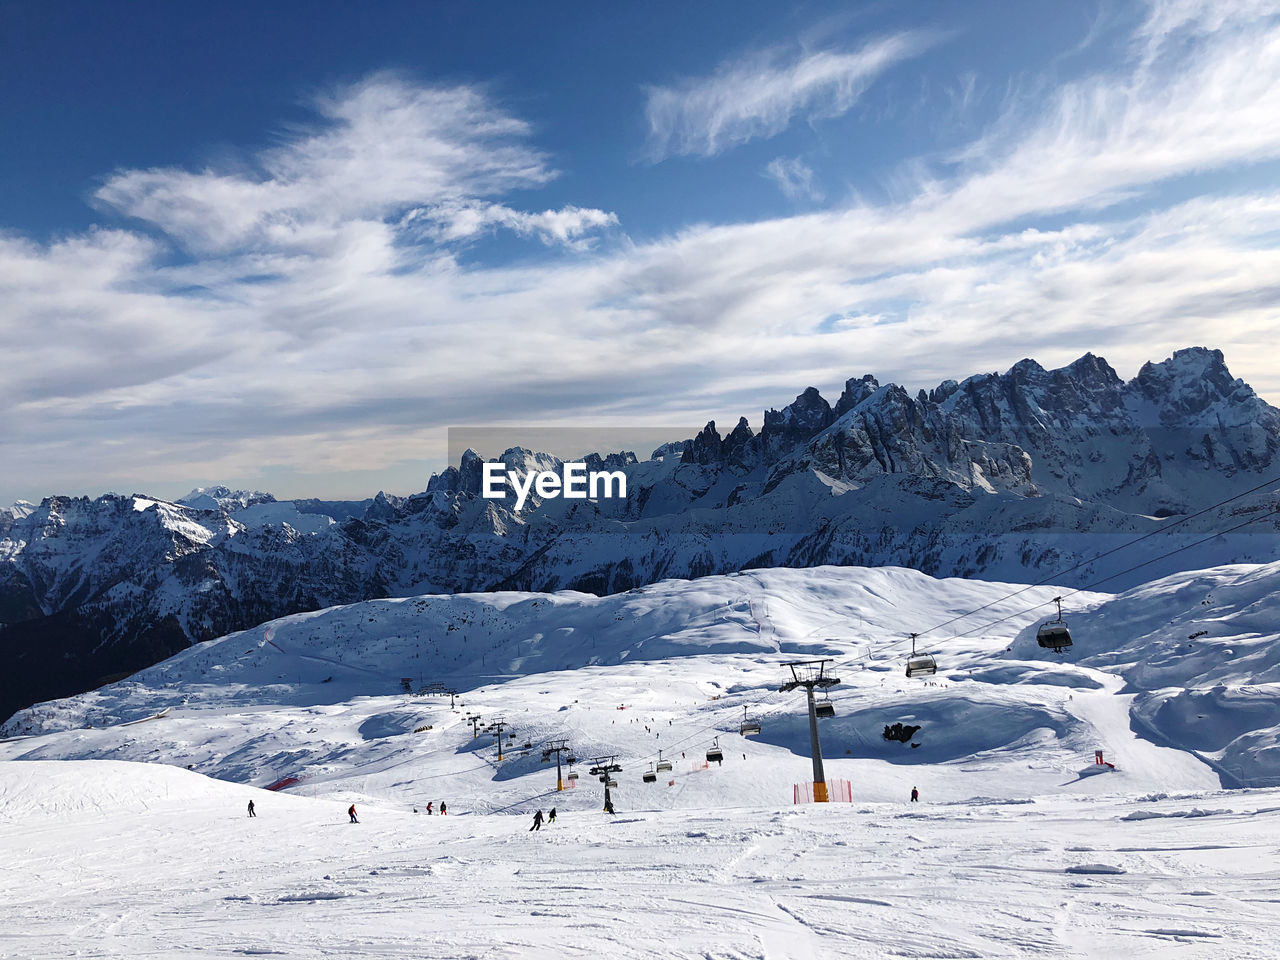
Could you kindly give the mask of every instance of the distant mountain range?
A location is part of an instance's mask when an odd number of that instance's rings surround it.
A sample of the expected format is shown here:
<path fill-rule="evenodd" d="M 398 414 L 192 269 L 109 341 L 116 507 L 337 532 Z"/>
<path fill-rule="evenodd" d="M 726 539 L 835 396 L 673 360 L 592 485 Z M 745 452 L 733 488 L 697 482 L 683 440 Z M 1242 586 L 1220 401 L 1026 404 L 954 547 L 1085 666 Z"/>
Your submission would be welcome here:
<path fill-rule="evenodd" d="M 630 452 L 588 458 L 592 465 L 626 472 L 628 497 L 594 501 L 532 498 L 523 510 L 479 496 L 483 461 L 470 451 L 409 498 L 379 495 L 366 501 L 276 500 L 269 494 L 211 487 L 172 503 L 147 496 L 53 497 L 0 512 L 0 646 L 9 666 L 0 682 L 0 718 L 31 703 L 75 693 L 150 665 L 189 645 L 286 614 L 379 597 L 503 589 L 612 593 L 671 577 L 693 577 L 757 567 L 896 564 L 934 574 L 1029 582 L 1044 577 L 1280 475 L 1280 413 L 1229 373 L 1220 351 L 1191 347 L 1160 363 L 1149 363 L 1128 383 L 1092 353 L 1057 371 L 1025 359 L 1003 374 L 980 375 L 915 394 L 868 376 L 849 380 L 834 406 L 811 387 L 782 409 L 766 411 L 759 434 L 743 418 L 725 436 L 711 423 L 693 438 L 666 444 L 643 461 Z M 1178 525 L 1177 530 L 1072 573 L 1061 582 L 1080 586 L 1118 572 L 1102 589 L 1117 589 L 1177 570 L 1280 558 L 1274 499 L 1265 489 Z M 557 458 L 513 447 L 500 458 L 510 471 L 558 468 Z M 1255 518 L 1253 525 L 1172 556 L 1161 555 Z"/>

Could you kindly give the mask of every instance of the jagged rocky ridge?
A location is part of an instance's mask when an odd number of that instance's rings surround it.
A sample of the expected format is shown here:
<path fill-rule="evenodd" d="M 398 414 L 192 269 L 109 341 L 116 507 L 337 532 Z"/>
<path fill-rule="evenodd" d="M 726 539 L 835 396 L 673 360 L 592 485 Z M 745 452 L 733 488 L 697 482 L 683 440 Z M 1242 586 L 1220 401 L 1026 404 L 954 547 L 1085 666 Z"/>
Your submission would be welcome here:
<path fill-rule="evenodd" d="M 915 394 L 868 376 L 849 380 L 833 406 L 811 387 L 782 409 L 766 411 L 759 434 L 743 419 L 725 436 L 712 423 L 690 440 L 665 445 L 643 462 L 630 453 L 594 458 L 591 466 L 626 471 L 626 500 L 531 500 L 520 514 L 507 502 L 480 499 L 481 459 L 470 451 L 411 498 L 379 495 L 365 502 L 275 501 L 268 495 L 213 488 L 172 503 L 141 496 L 55 497 L 0 514 L 0 643 L 11 668 L 0 682 L 0 717 L 29 703 L 77 692 L 162 659 L 184 646 L 293 612 L 390 595 L 499 589 L 621 591 L 652 581 L 768 566 L 898 564 L 933 574 L 1031 581 L 1168 522 L 1173 517 L 1253 487 L 1280 471 L 1280 414 L 1228 371 L 1221 352 L 1195 347 L 1145 367 L 1128 383 L 1092 353 L 1057 371 L 1025 359 L 1003 374 L 980 375 Z M 1183 525 L 1177 532 L 1067 578 L 1076 586 L 1256 516 L 1259 521 L 1245 531 L 1126 574 L 1102 586 L 1116 589 L 1170 572 L 1230 561 L 1276 560 L 1279 538 L 1270 500 L 1260 493 Z M 555 457 L 514 447 L 501 458 L 511 470 L 556 469 Z"/>

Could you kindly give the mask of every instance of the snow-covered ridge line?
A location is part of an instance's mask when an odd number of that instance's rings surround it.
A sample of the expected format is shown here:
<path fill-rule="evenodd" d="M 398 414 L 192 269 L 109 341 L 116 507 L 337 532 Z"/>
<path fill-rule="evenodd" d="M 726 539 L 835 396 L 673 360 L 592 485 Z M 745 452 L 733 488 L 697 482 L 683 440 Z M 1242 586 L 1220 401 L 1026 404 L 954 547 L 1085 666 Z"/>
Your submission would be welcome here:
<path fill-rule="evenodd" d="M 380 494 L 365 503 L 275 502 L 266 494 L 217 488 L 196 491 L 177 504 L 143 497 L 51 498 L 22 518 L 0 519 L 0 641 L 10 652 L 11 675 L 0 678 L 0 715 L 30 702 L 92 687 L 107 677 L 144 666 L 192 641 L 205 640 L 285 614 L 377 597 L 504 589 L 609 593 L 671 577 L 691 577 L 756 567 L 896 564 L 939 575 L 1031 581 L 1168 524 L 1157 518 L 1221 501 L 1280 472 L 1280 415 L 1229 374 L 1220 352 L 1195 347 L 1144 369 L 1128 384 L 1092 354 L 1054 372 L 1026 360 L 1002 375 L 982 375 L 915 395 L 867 377 L 850 380 L 834 407 L 811 388 L 782 410 L 768 412 L 759 435 L 743 421 L 724 439 L 711 425 L 674 455 L 642 461 L 620 454 L 600 461 L 627 473 L 627 498 L 590 502 L 532 499 L 524 508 L 479 497 L 482 462 L 472 454 L 430 481 L 425 493 L 405 499 Z M 1095 579 L 1227 527 L 1255 510 L 1258 525 L 1105 585 L 1114 590 L 1180 569 L 1235 561 L 1264 562 L 1279 557 L 1280 532 L 1264 492 L 1181 527 L 1176 534 L 1081 572 Z M 516 470 L 559 461 L 515 448 L 503 456 Z"/>
<path fill-rule="evenodd" d="M 835 691 L 837 718 L 825 724 L 834 757 L 918 767 L 1046 764 L 1034 790 L 1062 790 L 1097 747 L 1119 752 L 1125 782 L 1145 787 L 1265 785 L 1280 775 L 1280 616 L 1280 564 L 1234 566 L 1180 574 L 1117 595 L 1075 594 L 1067 606 L 1075 644 L 1061 657 L 1036 645 L 1035 625 L 1052 614 L 1056 588 L 935 579 L 905 568 L 778 570 L 655 584 L 619 595 L 495 593 L 370 601 L 291 617 L 192 648 L 119 684 L 19 712 L 0 734 L 37 736 L 0 749 L 0 757 L 153 759 L 263 786 L 287 775 L 308 782 L 342 779 L 344 770 L 401 768 L 428 755 L 505 783 L 539 769 L 533 755 L 490 767 L 460 715 L 445 703 L 404 695 L 432 684 L 459 691 L 467 705 L 490 717 L 503 713 L 531 745 L 573 730 L 575 749 L 651 761 L 660 747 L 698 750 L 719 734 L 750 756 L 767 744 L 804 756 L 808 731 L 794 696 L 777 691 L 785 660 L 828 658 L 844 683 Z M 924 680 L 903 678 L 907 632 L 922 632 L 920 648 L 937 656 L 940 673 Z M 920 742 L 909 750 L 878 736 L 883 725 L 898 721 L 924 725 Z M 764 720 L 764 736 L 746 741 L 736 735 L 745 711 Z M 211 721 L 228 726 L 213 744 L 196 732 Z M 981 607 L 979 613 L 935 634 L 928 628 Z M 341 718 L 338 740 L 326 732 L 327 717 Z M 617 704 L 642 711 L 619 717 Z"/>

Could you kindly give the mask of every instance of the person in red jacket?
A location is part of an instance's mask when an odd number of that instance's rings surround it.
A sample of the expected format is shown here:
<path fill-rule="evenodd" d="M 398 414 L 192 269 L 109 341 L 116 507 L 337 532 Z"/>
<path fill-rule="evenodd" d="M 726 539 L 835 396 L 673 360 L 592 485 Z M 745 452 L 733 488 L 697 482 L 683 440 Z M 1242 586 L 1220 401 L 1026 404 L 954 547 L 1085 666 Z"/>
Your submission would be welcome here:
<path fill-rule="evenodd" d="M 354 803 L 348 808 L 348 813 L 351 823 L 357 823 L 359 822 L 356 815 L 356 809 Z"/>

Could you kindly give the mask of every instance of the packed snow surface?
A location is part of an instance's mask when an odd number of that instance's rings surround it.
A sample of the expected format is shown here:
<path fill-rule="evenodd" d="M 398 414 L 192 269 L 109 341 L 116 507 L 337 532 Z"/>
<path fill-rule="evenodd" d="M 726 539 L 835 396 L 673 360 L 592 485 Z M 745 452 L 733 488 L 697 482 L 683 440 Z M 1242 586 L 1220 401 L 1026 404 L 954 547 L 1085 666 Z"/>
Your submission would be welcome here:
<path fill-rule="evenodd" d="M 1202 797 L 1061 797 L 1014 804 L 978 798 L 960 802 L 864 802 L 811 806 L 749 803 L 735 807 L 633 812 L 567 811 L 535 833 L 525 813 L 475 814 L 460 804 L 442 818 L 356 797 L 359 824 L 347 821 L 348 794 L 318 800 L 273 794 L 155 765 L 76 761 L 1 763 L 0 871 L 0 956 L 40 960 L 65 957 L 526 958 L 594 957 L 759 958 L 1000 957 L 1273 958 L 1280 931 L 1280 874 L 1275 857 L 1280 831 L 1280 790 L 1238 791 L 1212 798 L 1213 811 L 1184 816 Z M 545 810 L 560 798 L 544 794 L 529 801 Z M 255 799 L 256 819 L 246 817 L 248 798 Z"/>
<path fill-rule="evenodd" d="M 903 568 L 778 569 L 655 584 L 619 595 L 501 593 L 378 600 L 283 619 L 190 649 L 119 684 L 20 712 L 4 726 L 0 759 L 0 896 L 16 922 L 0 924 L 0 957 L 125 956 L 559 957 L 580 955 L 706 957 L 1273 956 L 1280 937 L 1280 792 L 1272 788 L 1280 718 L 1275 708 L 1280 564 L 1232 566 L 1175 575 L 1121 594 L 1065 594 L 1074 645 L 1063 657 L 1037 647 L 1034 633 L 1063 589 L 932 578 Z M 792 804 L 813 777 L 804 693 L 779 691 L 791 660 L 829 659 L 835 717 L 819 721 L 827 780 L 850 782 L 853 803 Z M 603 786 L 588 771 L 593 758 L 616 758 L 615 818 L 601 813 Z M 906 679 L 907 633 L 939 661 L 936 675 Z M 544 749 L 562 739 L 568 742 L 562 790 Z M 559 820 L 530 833 L 532 812 L 554 806 Z M 902 741 L 882 735 L 893 723 L 920 728 Z M 425 816 L 426 802 L 448 802 L 450 817 Z M 746 716 L 762 724 L 759 736 L 739 735 Z M 504 720 L 501 756 L 490 723 Z M 354 801 L 362 823 L 345 822 Z"/>

